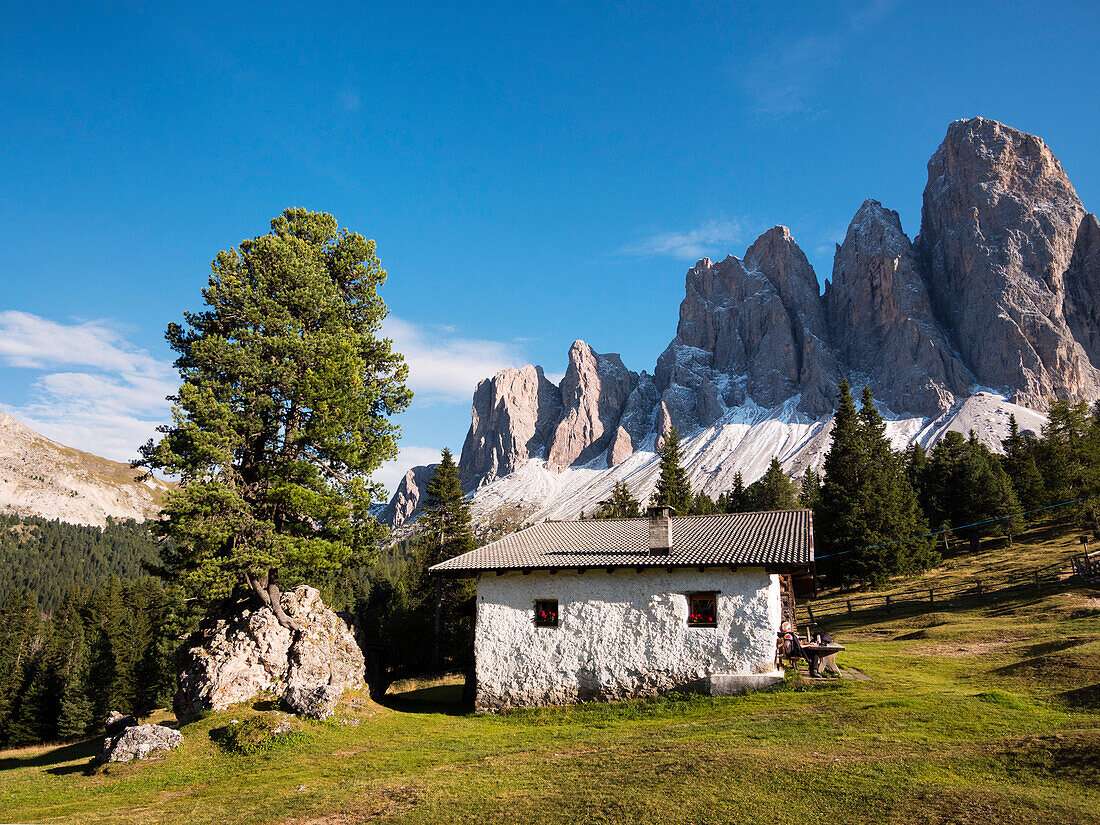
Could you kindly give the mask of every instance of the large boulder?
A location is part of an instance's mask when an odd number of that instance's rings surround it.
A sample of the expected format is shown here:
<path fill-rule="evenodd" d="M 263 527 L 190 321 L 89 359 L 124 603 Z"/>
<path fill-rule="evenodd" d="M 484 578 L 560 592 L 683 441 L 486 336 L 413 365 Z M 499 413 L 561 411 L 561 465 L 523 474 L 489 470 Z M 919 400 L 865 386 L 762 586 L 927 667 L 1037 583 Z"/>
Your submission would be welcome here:
<path fill-rule="evenodd" d="M 317 589 L 303 585 L 282 594 L 281 603 L 284 611 L 302 627 L 296 633 L 280 625 L 269 608 L 210 615 L 177 653 L 178 688 L 173 705 L 178 720 L 188 722 L 207 710 L 221 710 L 235 703 L 250 701 L 267 692 L 287 702 L 295 712 L 305 705 L 295 698 L 323 687 L 338 699 L 345 689 L 363 687 L 364 657 L 350 627 L 324 604 Z"/>
<path fill-rule="evenodd" d="M 115 735 L 106 737 L 97 759 L 101 763 L 127 763 L 133 761 L 161 757 L 182 744 L 183 736 L 179 731 L 160 725 L 152 724 L 128 725 Z"/>

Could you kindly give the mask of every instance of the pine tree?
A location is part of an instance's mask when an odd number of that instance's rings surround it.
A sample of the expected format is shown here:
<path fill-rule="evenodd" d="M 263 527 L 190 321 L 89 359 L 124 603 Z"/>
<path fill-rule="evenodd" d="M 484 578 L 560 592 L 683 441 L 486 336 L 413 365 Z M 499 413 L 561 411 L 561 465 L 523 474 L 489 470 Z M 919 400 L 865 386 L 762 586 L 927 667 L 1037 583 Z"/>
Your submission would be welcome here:
<path fill-rule="evenodd" d="M 10 596 L 0 611 L 0 743 L 10 743 L 10 728 L 19 711 L 22 694 L 34 666 L 36 649 L 40 635 L 40 628 L 37 605 L 20 592 Z"/>
<path fill-rule="evenodd" d="M 746 497 L 752 510 L 761 511 L 795 509 L 798 505 L 798 489 L 782 468 L 777 458 L 773 457 L 765 474 L 746 489 Z"/>
<path fill-rule="evenodd" d="M 906 478 L 903 460 L 891 447 L 885 435 L 885 426 L 868 389 L 864 389 L 861 407 L 857 413 L 847 382 L 843 380 L 838 391 L 838 408 L 834 421 L 831 446 L 824 463 L 825 474 L 819 507 L 815 514 L 821 556 L 831 556 L 826 567 L 842 584 L 880 582 L 890 575 L 912 573 L 937 561 L 930 540 L 922 535 L 929 532 L 915 495 Z"/>
<path fill-rule="evenodd" d="M 1020 505 L 1024 511 L 1033 511 L 1047 504 L 1047 495 L 1042 475 L 1039 470 L 1036 460 L 1036 440 L 1029 435 L 1021 435 L 1014 415 L 1010 415 L 1009 424 L 1009 436 L 1001 443 L 1005 453 L 1002 464 L 1009 478 Z"/>
<path fill-rule="evenodd" d="M 807 468 L 802 479 L 799 493 L 798 506 L 804 508 L 813 510 L 818 506 L 821 494 L 821 477 L 811 468 Z"/>
<path fill-rule="evenodd" d="M 960 534 L 969 541 L 972 552 L 977 551 L 981 537 L 992 534 L 1015 535 L 1021 527 L 1020 506 L 1008 477 L 997 458 L 971 433 L 968 440 L 956 432 L 948 432 L 935 446 L 923 470 L 924 509 L 933 523 L 938 525 L 947 524 L 953 533 Z"/>
<path fill-rule="evenodd" d="M 747 501 L 746 490 L 741 471 L 737 471 L 734 475 L 732 487 L 720 496 L 717 505 L 721 512 L 728 513 L 747 512 L 750 508 Z"/>
<path fill-rule="evenodd" d="M 691 512 L 692 515 L 710 515 L 719 512 L 716 502 L 703 492 L 695 493 L 692 505 Z"/>
<path fill-rule="evenodd" d="M 671 427 L 659 452 L 660 458 L 660 469 L 658 481 L 651 502 L 657 506 L 671 506 L 678 515 L 690 515 L 695 498 L 682 463 L 682 456 L 679 438 L 676 428 Z"/>
<path fill-rule="evenodd" d="M 440 462 L 427 486 L 424 511 L 420 519 L 427 545 L 422 568 L 429 567 L 474 549 L 475 543 L 472 532 L 469 506 L 459 480 L 457 467 L 449 449 L 444 448 Z M 442 648 L 449 648 L 453 659 L 464 661 L 469 657 L 469 622 L 461 619 L 458 608 L 473 596 L 473 584 L 468 580 L 434 577 L 434 592 L 431 670 L 438 670 L 442 661 Z M 433 590 L 426 571 L 422 573 L 420 589 L 425 595 Z"/>
<path fill-rule="evenodd" d="M 635 518 L 642 517 L 641 504 L 633 495 L 625 482 L 615 482 L 609 499 L 601 503 L 597 511 L 593 514 L 593 518 L 601 519 L 620 518 Z"/>
<path fill-rule="evenodd" d="M 163 531 L 176 541 L 162 552 L 162 572 L 204 604 L 239 592 L 268 607 L 284 627 L 299 629 L 280 607 L 281 580 L 317 580 L 347 564 L 363 563 L 384 530 L 370 514 L 370 502 L 385 491 L 368 479 L 384 460 L 396 458 L 398 428 L 388 419 L 408 406 L 407 367 L 380 330 L 388 310 L 376 291 L 387 279 L 370 240 L 340 228 L 332 215 L 290 208 L 271 222 L 271 232 L 216 255 L 209 284 L 203 291 L 206 311 L 185 314 L 186 327 L 170 323 L 165 337 L 179 356 L 176 362 L 183 383 L 174 399 L 173 420 L 160 441 L 143 446 L 141 466 L 180 475 L 180 484 L 165 497 Z"/>

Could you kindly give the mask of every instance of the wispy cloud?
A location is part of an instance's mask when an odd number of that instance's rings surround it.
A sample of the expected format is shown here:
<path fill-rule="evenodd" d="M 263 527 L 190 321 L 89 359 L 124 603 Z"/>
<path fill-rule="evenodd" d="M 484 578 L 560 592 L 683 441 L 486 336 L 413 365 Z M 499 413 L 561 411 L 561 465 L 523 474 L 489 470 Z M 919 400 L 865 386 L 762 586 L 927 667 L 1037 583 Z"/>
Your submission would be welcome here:
<path fill-rule="evenodd" d="M 0 409 L 53 440 L 122 462 L 135 458 L 139 446 L 155 434 L 156 427 L 170 420 L 170 405 L 165 397 L 178 390 L 179 378 L 170 361 L 159 359 L 129 341 L 123 331 L 107 321 L 60 322 L 23 312 L 0 311 L 0 368 L 31 370 L 29 400 L 18 405 L 0 403 Z M 417 395 L 417 403 L 469 404 L 476 384 L 505 367 L 527 364 L 521 344 L 458 336 L 452 327 L 419 325 L 392 316 L 385 321 L 384 333 L 395 340 L 395 348 L 404 354 L 410 368 L 409 385 Z M 406 446 L 385 477 L 378 475 L 391 488 L 410 465 L 438 461 L 438 449 Z"/>
<path fill-rule="evenodd" d="M 742 224 L 735 220 L 714 220 L 690 230 L 657 233 L 624 246 L 620 251 L 625 254 L 645 257 L 666 256 L 695 261 L 709 254 L 727 252 L 731 245 L 742 240 Z"/>
<path fill-rule="evenodd" d="M 0 405 L 3 410 L 43 434 L 62 443 L 123 462 L 136 456 L 138 446 L 155 434 L 155 428 L 169 419 L 169 405 L 165 398 L 179 387 L 171 362 L 158 359 L 128 341 L 122 332 L 105 321 L 61 323 L 28 313 L 6 310 L 0 313 L 0 366 L 33 370 L 39 373 L 32 381 L 29 401 L 21 406 Z"/>
<path fill-rule="evenodd" d="M 454 333 L 453 327 L 418 325 L 390 315 L 383 324 L 383 332 L 394 341 L 395 349 L 403 354 L 409 366 L 409 385 L 420 401 L 469 404 L 477 382 L 508 366 L 522 366 L 528 362 L 519 346 L 513 343 L 462 337 Z"/>
<path fill-rule="evenodd" d="M 854 38 L 881 22 L 900 4 L 900 0 L 870 0 L 851 9 L 831 31 L 819 32 L 798 38 L 778 40 L 758 59 L 753 63 L 742 77 L 741 86 L 754 101 L 757 113 L 766 117 L 780 118 L 813 110 L 822 78 L 839 64 L 843 55 L 850 50 Z"/>

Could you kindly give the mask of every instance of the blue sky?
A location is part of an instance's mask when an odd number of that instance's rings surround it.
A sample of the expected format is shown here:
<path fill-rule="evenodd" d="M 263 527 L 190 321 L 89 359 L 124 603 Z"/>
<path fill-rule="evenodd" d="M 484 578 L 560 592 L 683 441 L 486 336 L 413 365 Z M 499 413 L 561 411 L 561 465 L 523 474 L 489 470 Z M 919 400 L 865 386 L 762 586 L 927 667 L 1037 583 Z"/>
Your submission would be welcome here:
<path fill-rule="evenodd" d="M 911 238 L 917 231 L 926 164 L 953 119 L 980 114 L 1042 136 L 1061 160 L 1087 208 L 1100 209 L 1097 5 L 1093 3 L 871 2 L 847 3 L 361 3 L 325 8 L 293 4 L 25 4 L 8 7 L 0 34 L 0 295 L 0 409 L 71 445 L 124 460 L 166 415 L 162 396 L 176 386 L 162 330 L 198 304 L 214 253 L 267 230 L 270 219 L 291 204 L 331 212 L 342 224 L 373 238 L 391 279 L 382 292 L 394 316 L 389 330 L 410 359 L 417 400 L 403 417 L 403 465 L 421 462 L 441 446 L 462 447 L 474 381 L 503 366 L 534 362 L 561 374 L 570 342 L 582 337 L 599 351 L 619 351 L 630 368 L 649 370 L 674 333 L 685 270 L 700 256 L 741 255 L 757 234 L 774 224 L 788 225 L 824 281 L 848 222 L 866 196 L 897 210 Z"/>

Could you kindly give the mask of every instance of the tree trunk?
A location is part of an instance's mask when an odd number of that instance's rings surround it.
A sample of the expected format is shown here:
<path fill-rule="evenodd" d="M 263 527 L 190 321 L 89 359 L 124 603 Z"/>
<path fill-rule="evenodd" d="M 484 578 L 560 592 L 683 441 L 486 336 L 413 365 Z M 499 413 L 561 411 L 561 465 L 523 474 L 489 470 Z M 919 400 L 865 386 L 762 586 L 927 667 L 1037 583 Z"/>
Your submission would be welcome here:
<path fill-rule="evenodd" d="M 246 570 L 245 577 L 249 584 L 262 603 L 271 610 L 280 625 L 294 632 L 298 632 L 303 628 L 286 614 L 281 605 L 281 593 L 278 583 L 278 568 L 271 568 L 264 576 L 258 576 Z"/>
<path fill-rule="evenodd" d="M 440 667 L 440 642 L 441 620 L 442 578 L 437 576 L 436 581 L 434 618 L 433 631 L 433 644 L 432 646 L 430 668 L 434 672 L 438 671 Z"/>

